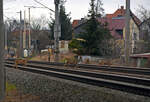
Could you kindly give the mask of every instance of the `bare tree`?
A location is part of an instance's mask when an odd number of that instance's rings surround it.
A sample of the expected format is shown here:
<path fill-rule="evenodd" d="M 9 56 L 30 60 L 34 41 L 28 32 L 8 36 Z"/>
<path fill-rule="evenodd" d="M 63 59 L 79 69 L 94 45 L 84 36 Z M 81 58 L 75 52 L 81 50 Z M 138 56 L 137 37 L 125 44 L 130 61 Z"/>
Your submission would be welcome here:
<path fill-rule="evenodd" d="M 19 28 L 20 24 L 19 26 L 19 21 L 15 20 L 11 19 L 13 20 L 6 20 L 8 24 L 8 27 L 7 32 L 9 36 L 8 37 L 8 46 L 10 47 L 17 48 L 17 43 L 15 42 L 19 42 L 19 38 L 20 40 L 19 35 Z"/>
<path fill-rule="evenodd" d="M 100 50 L 101 54 L 105 57 L 109 57 L 108 56 L 112 58 L 120 58 L 121 56 L 122 54 L 123 56 L 124 50 L 124 41 L 122 40 L 111 39 L 109 40 L 106 39 L 105 41 L 104 39 L 100 45 Z"/>
<path fill-rule="evenodd" d="M 31 23 L 31 29 L 32 27 L 31 36 L 32 40 L 36 41 L 35 45 L 34 43 L 35 52 L 37 53 L 37 50 L 39 53 L 40 50 L 45 48 L 46 45 L 49 45 L 50 39 L 49 40 L 50 32 L 50 31 L 48 27 L 48 23 L 49 23 L 47 18 L 43 15 L 39 18 L 32 18 Z"/>
<path fill-rule="evenodd" d="M 4 68 L 4 62 L 3 64 L 4 60 L 4 57 L 3 59 L 4 53 L 4 30 L 3 15 L 3 0 L 0 0 L 0 102 L 4 99 L 5 93 L 5 76 L 4 78 L 5 74 L 4 71 L 5 73 Z"/>
<path fill-rule="evenodd" d="M 31 21 L 31 28 L 35 30 L 39 30 L 44 29 L 47 27 L 48 27 L 48 19 L 43 15 L 42 14 L 40 18 L 32 18 Z"/>
<path fill-rule="evenodd" d="M 150 10 L 149 10 L 145 8 L 143 7 L 145 6 L 140 5 L 138 9 L 137 10 L 137 14 L 140 18 L 142 21 L 146 20 L 150 18 Z"/>

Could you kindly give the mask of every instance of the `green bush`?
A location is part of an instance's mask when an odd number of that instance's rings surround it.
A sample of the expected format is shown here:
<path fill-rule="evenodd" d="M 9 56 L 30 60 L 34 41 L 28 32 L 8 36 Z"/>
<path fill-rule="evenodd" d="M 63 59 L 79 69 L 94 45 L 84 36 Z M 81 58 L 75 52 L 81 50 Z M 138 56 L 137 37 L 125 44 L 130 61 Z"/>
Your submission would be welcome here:
<path fill-rule="evenodd" d="M 82 54 L 84 51 L 84 49 L 82 45 L 82 41 L 76 40 L 78 39 L 73 39 L 69 44 L 69 49 L 75 53 L 78 54 Z"/>

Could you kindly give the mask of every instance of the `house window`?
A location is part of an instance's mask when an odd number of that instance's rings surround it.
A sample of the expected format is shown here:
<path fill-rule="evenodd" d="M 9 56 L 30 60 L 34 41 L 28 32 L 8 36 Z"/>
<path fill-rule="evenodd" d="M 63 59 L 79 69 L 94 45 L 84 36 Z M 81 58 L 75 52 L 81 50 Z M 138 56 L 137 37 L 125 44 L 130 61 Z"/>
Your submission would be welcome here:
<path fill-rule="evenodd" d="M 117 29 L 116 31 L 121 37 L 122 39 L 123 37 L 123 30 L 121 29 Z"/>
<path fill-rule="evenodd" d="M 133 40 L 137 40 L 137 34 L 135 33 L 133 33 Z"/>
<path fill-rule="evenodd" d="M 137 48 L 135 46 L 133 49 L 133 53 L 136 53 Z"/>
<path fill-rule="evenodd" d="M 124 17 L 122 15 L 118 15 L 118 17 Z"/>

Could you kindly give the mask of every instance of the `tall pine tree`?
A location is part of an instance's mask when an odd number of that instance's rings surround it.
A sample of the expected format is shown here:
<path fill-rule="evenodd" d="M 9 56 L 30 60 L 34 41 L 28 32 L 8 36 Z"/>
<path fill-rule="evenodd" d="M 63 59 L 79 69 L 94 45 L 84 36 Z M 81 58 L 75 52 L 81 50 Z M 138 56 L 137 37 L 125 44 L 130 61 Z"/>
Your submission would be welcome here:
<path fill-rule="evenodd" d="M 84 51 L 85 49 L 85 54 L 92 55 L 103 55 L 100 52 L 100 46 L 99 46 L 101 42 L 105 39 L 109 39 L 111 36 L 108 29 L 107 29 L 97 21 L 95 9 L 96 5 L 95 7 L 95 0 L 91 0 L 91 4 L 90 2 L 91 9 L 89 11 L 88 15 L 89 19 L 86 24 L 84 30 L 86 31 L 84 32 L 79 35 L 80 37 L 81 38 L 87 41 L 83 43 L 83 47 L 85 48 Z"/>

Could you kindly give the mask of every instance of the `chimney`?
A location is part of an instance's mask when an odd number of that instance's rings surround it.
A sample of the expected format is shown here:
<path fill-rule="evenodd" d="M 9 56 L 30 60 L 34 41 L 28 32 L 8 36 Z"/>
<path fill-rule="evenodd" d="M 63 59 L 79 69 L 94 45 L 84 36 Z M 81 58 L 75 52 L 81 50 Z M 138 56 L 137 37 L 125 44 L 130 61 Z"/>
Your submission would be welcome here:
<path fill-rule="evenodd" d="M 124 6 L 121 6 L 121 9 L 124 9 Z"/>

